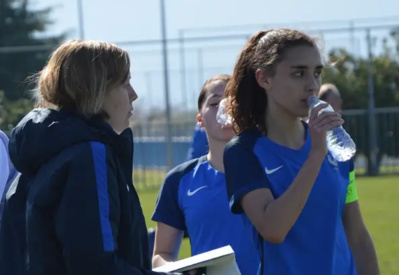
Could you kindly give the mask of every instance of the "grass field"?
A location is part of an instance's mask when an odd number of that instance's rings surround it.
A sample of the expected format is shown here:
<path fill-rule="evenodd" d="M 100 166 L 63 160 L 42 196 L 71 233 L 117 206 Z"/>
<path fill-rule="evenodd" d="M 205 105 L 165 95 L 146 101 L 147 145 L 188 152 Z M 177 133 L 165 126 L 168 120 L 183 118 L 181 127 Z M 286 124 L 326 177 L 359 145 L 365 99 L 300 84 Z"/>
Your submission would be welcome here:
<path fill-rule="evenodd" d="M 361 208 L 365 222 L 373 238 L 377 251 L 381 272 L 384 275 L 395 275 L 399 274 L 399 182 L 399 176 L 382 176 L 374 178 L 360 176 L 357 180 Z M 155 227 L 155 223 L 151 221 L 151 217 L 154 207 L 158 191 L 156 188 L 149 190 L 140 190 L 139 194 L 141 202 L 146 219 L 148 227 Z M 179 257 L 182 258 L 190 256 L 190 249 L 188 240 L 184 240 Z"/>

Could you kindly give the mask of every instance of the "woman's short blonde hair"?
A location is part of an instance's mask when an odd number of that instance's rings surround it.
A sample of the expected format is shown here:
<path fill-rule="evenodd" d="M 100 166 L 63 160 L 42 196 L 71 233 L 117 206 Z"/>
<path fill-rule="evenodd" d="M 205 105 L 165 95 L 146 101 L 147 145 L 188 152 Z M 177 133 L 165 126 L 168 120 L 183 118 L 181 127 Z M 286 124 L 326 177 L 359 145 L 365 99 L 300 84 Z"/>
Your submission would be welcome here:
<path fill-rule="evenodd" d="M 58 109 L 62 108 L 73 110 L 87 117 L 100 114 L 104 97 L 107 91 L 119 85 L 121 85 L 128 79 L 130 72 L 130 62 L 128 53 L 117 46 L 107 42 L 84 40 L 73 40 L 64 43 L 55 50 L 51 55 L 46 66 L 39 74 L 38 79 L 36 103 L 37 107 L 48 107 Z"/>

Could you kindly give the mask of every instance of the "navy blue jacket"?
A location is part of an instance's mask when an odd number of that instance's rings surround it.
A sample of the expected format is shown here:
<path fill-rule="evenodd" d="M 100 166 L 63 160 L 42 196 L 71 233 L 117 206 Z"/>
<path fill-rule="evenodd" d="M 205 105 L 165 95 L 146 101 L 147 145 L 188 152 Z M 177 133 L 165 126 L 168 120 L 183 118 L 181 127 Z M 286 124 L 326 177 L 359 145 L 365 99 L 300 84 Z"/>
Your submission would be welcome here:
<path fill-rule="evenodd" d="M 130 128 L 118 136 L 108 125 L 97 118 L 86 120 L 72 113 L 43 109 L 36 109 L 29 113 L 12 132 L 9 148 L 11 160 L 21 175 L 11 186 L 6 196 L 0 235 L 0 272 L 4 275 L 12 274 L 53 275 L 72 274 L 76 275 L 103 274 L 159 274 L 150 271 L 148 251 L 147 229 L 137 193 L 132 184 L 133 140 Z"/>

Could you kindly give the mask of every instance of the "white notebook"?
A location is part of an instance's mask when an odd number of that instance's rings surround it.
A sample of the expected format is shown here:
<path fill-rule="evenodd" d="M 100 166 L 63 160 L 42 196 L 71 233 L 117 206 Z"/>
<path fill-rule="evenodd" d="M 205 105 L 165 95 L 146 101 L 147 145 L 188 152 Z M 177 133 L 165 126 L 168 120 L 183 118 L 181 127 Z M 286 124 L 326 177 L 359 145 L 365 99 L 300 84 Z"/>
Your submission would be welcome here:
<path fill-rule="evenodd" d="M 184 259 L 161 266 L 153 269 L 153 271 L 162 272 L 181 272 L 203 267 L 206 267 L 206 274 L 209 275 L 241 275 L 241 274 L 236 263 L 235 256 L 233 249 L 229 245 L 221 248 L 213 250 L 200 254 Z"/>

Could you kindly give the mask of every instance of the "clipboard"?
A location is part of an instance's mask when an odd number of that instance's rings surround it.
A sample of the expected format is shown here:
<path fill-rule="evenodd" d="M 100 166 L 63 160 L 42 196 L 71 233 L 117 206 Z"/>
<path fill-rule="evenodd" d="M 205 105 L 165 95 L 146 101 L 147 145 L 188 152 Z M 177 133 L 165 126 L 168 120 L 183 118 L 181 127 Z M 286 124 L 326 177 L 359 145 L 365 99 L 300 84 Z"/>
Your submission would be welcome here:
<path fill-rule="evenodd" d="M 235 258 L 235 254 L 231 246 L 225 246 L 220 248 L 174 262 L 169 263 L 159 267 L 153 269 L 153 271 L 160 272 L 182 272 L 200 268 L 206 268 L 206 275 L 241 275 L 236 262 Z"/>

